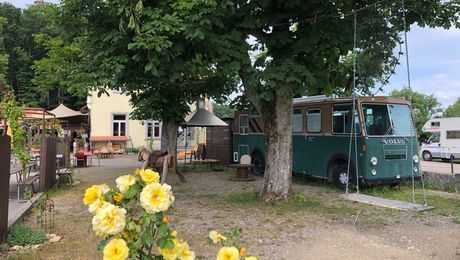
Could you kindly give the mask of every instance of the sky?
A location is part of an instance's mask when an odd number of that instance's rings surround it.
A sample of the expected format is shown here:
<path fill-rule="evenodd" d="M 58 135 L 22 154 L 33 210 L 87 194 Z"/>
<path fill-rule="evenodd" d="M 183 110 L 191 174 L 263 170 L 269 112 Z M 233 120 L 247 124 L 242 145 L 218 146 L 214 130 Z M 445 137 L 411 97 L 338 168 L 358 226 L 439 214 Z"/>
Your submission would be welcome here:
<path fill-rule="evenodd" d="M 413 25 L 408 35 L 409 60 L 411 80 L 411 86 L 414 91 L 429 95 L 433 94 L 441 103 L 442 107 L 446 108 L 457 100 L 460 96 L 460 29 L 452 29 L 446 30 L 438 28 L 421 28 Z M 400 59 L 401 64 L 396 69 L 396 74 L 391 77 L 389 84 L 383 87 L 383 92 L 378 93 L 378 95 L 388 95 L 393 89 L 400 89 L 408 85 L 406 65 L 404 55 Z M 7 1 L 20 8 L 24 8 L 28 5 L 33 4 L 34 0 L 14 0 Z M 47 2 L 59 3 L 59 0 L 47 0 Z"/>

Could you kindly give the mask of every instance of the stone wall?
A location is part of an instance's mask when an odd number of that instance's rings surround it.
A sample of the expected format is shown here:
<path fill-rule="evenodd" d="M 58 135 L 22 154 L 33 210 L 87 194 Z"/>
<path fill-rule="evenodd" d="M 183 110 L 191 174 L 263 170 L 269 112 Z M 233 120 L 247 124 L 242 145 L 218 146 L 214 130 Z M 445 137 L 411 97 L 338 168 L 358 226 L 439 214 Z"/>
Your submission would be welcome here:
<path fill-rule="evenodd" d="M 429 172 L 423 172 L 424 180 L 427 185 L 434 185 L 434 188 L 438 189 L 445 190 L 452 192 L 454 191 L 456 192 L 460 192 L 460 174 L 444 174 Z"/>

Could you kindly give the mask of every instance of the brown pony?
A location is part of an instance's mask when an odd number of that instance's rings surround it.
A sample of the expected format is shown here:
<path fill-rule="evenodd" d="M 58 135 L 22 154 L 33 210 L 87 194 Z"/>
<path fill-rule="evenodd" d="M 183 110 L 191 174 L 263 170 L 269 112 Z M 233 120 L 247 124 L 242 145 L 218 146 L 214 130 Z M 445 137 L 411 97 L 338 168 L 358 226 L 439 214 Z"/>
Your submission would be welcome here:
<path fill-rule="evenodd" d="M 145 169 L 148 168 L 153 169 L 159 172 L 161 177 L 161 183 L 165 183 L 168 171 L 168 168 L 172 168 L 173 173 L 177 174 L 181 182 L 186 182 L 185 178 L 180 172 L 177 167 L 177 161 L 175 157 L 167 152 L 162 152 L 158 150 L 150 151 L 146 148 L 142 148 L 139 152 L 138 157 L 138 161 L 143 161 L 141 169 Z"/>

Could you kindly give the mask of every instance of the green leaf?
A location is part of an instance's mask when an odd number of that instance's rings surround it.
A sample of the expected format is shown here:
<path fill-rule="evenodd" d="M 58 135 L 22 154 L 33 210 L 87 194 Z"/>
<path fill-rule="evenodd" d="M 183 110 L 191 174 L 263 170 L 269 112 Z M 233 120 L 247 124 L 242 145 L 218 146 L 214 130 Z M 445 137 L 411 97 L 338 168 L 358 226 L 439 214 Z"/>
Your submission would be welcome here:
<path fill-rule="evenodd" d="M 160 248 L 165 248 L 166 242 L 167 242 L 167 238 L 163 237 L 157 240 L 157 246 Z"/>
<path fill-rule="evenodd" d="M 159 235 L 163 237 L 168 235 L 170 232 L 170 230 L 168 226 L 164 225 L 160 225 L 158 228 Z"/>
<path fill-rule="evenodd" d="M 142 242 L 146 247 L 150 247 L 152 245 L 153 241 L 153 236 L 151 232 L 147 231 L 145 231 L 142 235 Z"/>
<path fill-rule="evenodd" d="M 97 250 L 102 251 L 108 242 L 108 239 L 103 239 L 98 243 L 97 248 Z"/>
<path fill-rule="evenodd" d="M 175 247 L 174 241 L 171 239 L 167 239 L 165 246 L 165 248 L 172 249 Z"/>

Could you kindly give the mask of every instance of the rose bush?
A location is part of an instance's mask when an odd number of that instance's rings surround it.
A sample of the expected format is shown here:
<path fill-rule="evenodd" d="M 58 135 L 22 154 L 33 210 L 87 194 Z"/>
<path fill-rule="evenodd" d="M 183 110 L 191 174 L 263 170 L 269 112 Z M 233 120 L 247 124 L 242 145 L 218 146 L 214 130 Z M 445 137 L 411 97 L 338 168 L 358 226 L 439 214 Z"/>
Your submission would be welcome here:
<path fill-rule="evenodd" d="M 191 251 L 186 241 L 177 238 L 177 231 L 172 231 L 168 226 L 170 219 L 167 213 L 175 199 L 171 190 L 171 186 L 167 184 L 160 184 L 160 174 L 150 169 L 142 170 L 136 169 L 135 174 L 121 176 L 116 179 L 116 187 L 112 188 L 105 184 L 90 186 L 85 192 L 83 202 L 88 208 L 89 212 L 93 214 L 91 225 L 95 234 L 101 238 L 98 249 L 103 251 L 104 260 L 121 260 L 129 258 L 138 259 L 191 260 L 195 259 L 195 253 Z M 227 234 L 221 234 L 216 231 L 210 231 L 208 240 L 212 243 L 221 243 L 222 247 L 217 254 L 217 260 L 239 260 L 240 256 L 247 260 L 254 260 L 258 258 L 251 256 L 246 257 L 246 250 L 243 246 L 239 249 L 235 246 L 236 238 L 241 234 L 241 229 L 237 229 Z"/>
<path fill-rule="evenodd" d="M 168 226 L 169 218 L 166 214 L 175 200 L 170 185 L 159 183 L 160 177 L 158 173 L 150 169 L 142 170 L 137 169 L 134 175 L 124 175 L 116 179 L 116 188 L 111 188 L 105 184 L 91 186 L 85 192 L 83 203 L 88 206 L 88 210 L 93 214 L 91 225 L 95 234 L 102 238 L 97 248 L 103 251 L 104 259 L 121 259 L 134 258 L 143 259 L 190 260 L 195 259 L 195 255 L 186 242 L 177 238 L 177 232 L 171 230 Z"/>

